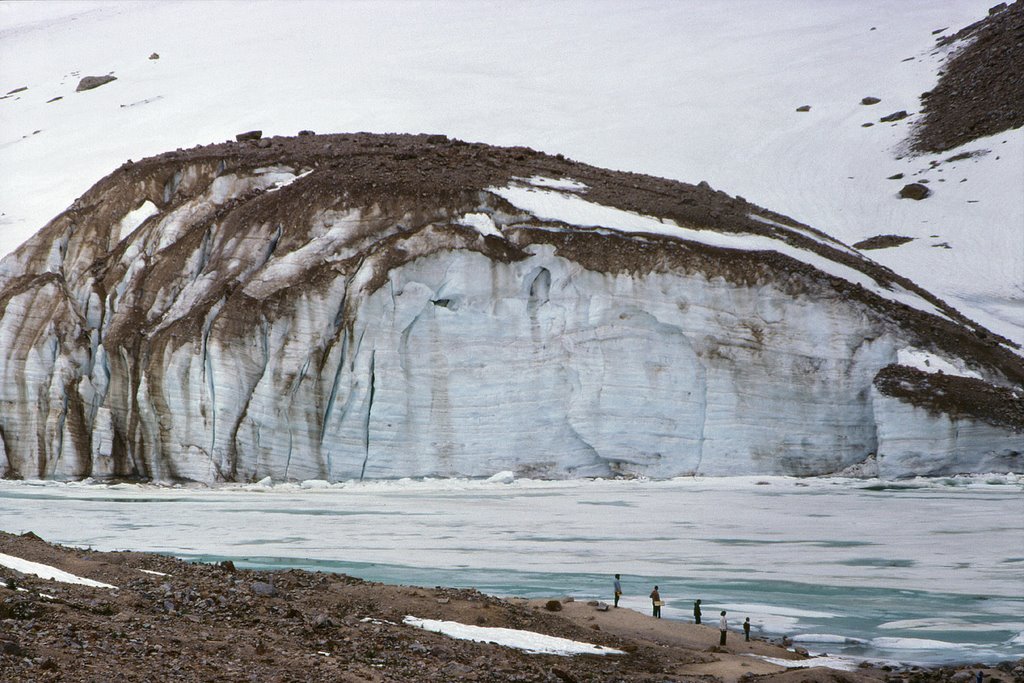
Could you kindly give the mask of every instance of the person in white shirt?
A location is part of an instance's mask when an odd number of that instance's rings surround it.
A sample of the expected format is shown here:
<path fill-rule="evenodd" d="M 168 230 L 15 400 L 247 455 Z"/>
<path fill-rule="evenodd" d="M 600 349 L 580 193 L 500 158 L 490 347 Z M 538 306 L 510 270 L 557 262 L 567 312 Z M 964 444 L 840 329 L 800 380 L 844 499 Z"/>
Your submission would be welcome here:
<path fill-rule="evenodd" d="M 727 624 L 726 611 L 722 610 L 720 614 L 721 614 L 719 623 L 720 635 L 720 646 L 725 646 L 726 644 Z"/>

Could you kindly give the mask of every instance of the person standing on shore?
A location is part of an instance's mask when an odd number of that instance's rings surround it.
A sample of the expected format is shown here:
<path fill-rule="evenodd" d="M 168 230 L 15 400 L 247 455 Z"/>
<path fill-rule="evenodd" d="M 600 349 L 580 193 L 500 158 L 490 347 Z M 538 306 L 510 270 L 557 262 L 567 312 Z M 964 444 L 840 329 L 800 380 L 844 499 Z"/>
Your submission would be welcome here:
<path fill-rule="evenodd" d="M 727 624 L 726 611 L 722 610 L 720 614 L 719 628 L 720 632 L 720 646 L 726 646 Z"/>
<path fill-rule="evenodd" d="M 750 638 L 750 632 L 751 626 L 749 617 L 747 617 L 743 624 L 743 629 L 745 637 L 745 641 L 749 642 Z"/>
<path fill-rule="evenodd" d="M 615 573 L 613 588 L 614 592 L 614 607 L 618 607 L 619 600 L 622 593 L 620 575 Z"/>
<path fill-rule="evenodd" d="M 662 602 L 658 587 L 657 585 L 656 585 L 650 595 L 652 601 L 653 617 L 657 618 L 661 618 L 661 610 Z"/>
<path fill-rule="evenodd" d="M 697 599 L 694 603 L 693 612 L 695 624 L 701 624 L 701 600 Z"/>

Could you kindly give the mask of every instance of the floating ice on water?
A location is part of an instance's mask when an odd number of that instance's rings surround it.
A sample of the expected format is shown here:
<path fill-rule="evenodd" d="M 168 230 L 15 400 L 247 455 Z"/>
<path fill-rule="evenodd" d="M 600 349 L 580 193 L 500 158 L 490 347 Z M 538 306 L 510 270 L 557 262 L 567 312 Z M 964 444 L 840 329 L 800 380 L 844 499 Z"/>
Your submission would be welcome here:
<path fill-rule="evenodd" d="M 753 655 L 749 655 L 763 661 L 788 668 L 802 668 L 825 667 L 838 670 L 853 671 L 858 669 L 858 662 L 854 660 L 840 657 L 828 656 L 816 657 L 804 660 L 791 660 Z"/>
<path fill-rule="evenodd" d="M 873 639 L 869 642 L 875 647 L 888 649 L 905 650 L 925 650 L 948 649 L 962 649 L 968 646 L 963 644 L 929 639 L 907 638 L 896 638 L 882 637 Z"/>
<path fill-rule="evenodd" d="M 792 636 L 793 642 L 820 643 L 855 644 L 865 642 L 861 640 L 840 635 L 826 634 L 807 633 Z"/>

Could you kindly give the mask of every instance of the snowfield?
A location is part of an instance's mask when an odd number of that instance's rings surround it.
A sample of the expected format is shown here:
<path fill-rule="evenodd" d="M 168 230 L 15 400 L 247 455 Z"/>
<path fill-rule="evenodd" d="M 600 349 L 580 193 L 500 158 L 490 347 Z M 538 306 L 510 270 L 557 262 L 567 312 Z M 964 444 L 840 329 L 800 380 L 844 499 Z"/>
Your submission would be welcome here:
<path fill-rule="evenodd" d="M 915 238 L 903 246 L 871 252 L 872 258 L 917 282 L 995 331 L 1024 343 L 1024 129 L 1002 133 L 937 156 L 905 157 L 903 143 L 919 109 L 918 95 L 934 86 L 945 51 L 935 49 L 935 40 L 986 16 L 990 0 L 819 3 L 803 0 L 745 3 L 714 0 L 700 3 L 593 3 L 265 2 L 260 3 L 100 2 L 0 3 L 0 94 L 0 169 L 0 256 L 13 250 L 100 178 L 127 160 L 227 139 L 242 131 L 261 128 L 265 135 L 295 135 L 299 130 L 428 132 L 499 145 L 524 145 L 598 165 L 710 185 L 809 224 L 848 244 L 881 233 Z M 929 180 L 933 195 L 922 202 L 898 199 L 903 182 Z M 81 77 L 109 74 L 118 79 L 92 90 L 74 92 Z M 903 108 L 911 117 L 884 124 L 878 119 Z M 860 104 L 865 95 L 881 98 L 873 107 Z M 979 152 L 970 158 L 947 161 L 961 152 Z"/>

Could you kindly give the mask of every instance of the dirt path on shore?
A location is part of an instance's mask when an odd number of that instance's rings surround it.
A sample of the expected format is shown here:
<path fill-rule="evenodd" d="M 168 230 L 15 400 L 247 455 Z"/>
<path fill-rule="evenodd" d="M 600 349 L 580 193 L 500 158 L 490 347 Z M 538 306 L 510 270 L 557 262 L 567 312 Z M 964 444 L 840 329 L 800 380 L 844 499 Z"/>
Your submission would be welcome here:
<path fill-rule="evenodd" d="M 725 683 L 733 683 L 752 676 L 762 677 L 787 672 L 787 667 L 765 661 L 761 657 L 799 661 L 805 658 L 779 645 L 755 638 L 747 643 L 740 632 L 729 631 L 726 647 L 719 647 L 720 634 L 716 623 L 698 625 L 678 620 L 656 619 L 631 609 L 621 608 L 600 609 L 592 603 L 574 601 L 563 603 L 562 615 L 576 624 L 669 653 L 680 652 L 693 659 L 694 653 L 700 653 L 702 661 L 691 663 L 681 662 L 675 671 L 681 675 L 709 675 Z M 859 672 L 840 672 L 830 669 L 801 669 L 800 681 L 864 681 L 885 680 L 886 671 L 865 669 Z M 771 676 L 757 680 L 784 680 Z M 535 601 L 534 606 L 542 606 L 544 601 Z"/>

